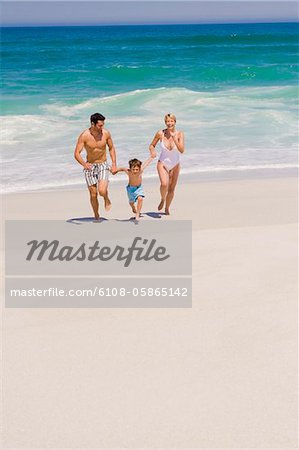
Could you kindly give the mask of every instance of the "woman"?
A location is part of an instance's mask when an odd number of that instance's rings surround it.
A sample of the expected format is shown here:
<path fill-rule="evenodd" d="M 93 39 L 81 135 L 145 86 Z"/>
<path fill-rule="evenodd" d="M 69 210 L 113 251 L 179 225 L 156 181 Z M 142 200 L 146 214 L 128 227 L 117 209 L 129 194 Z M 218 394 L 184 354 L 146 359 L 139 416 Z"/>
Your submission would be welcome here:
<path fill-rule="evenodd" d="M 175 130 L 176 122 L 176 118 L 174 114 L 166 114 L 164 118 L 166 128 L 157 132 L 149 147 L 150 152 L 152 157 L 156 157 L 155 147 L 159 141 L 160 153 L 159 160 L 157 164 L 157 169 L 159 176 L 161 185 L 160 186 L 161 200 L 158 206 L 158 210 L 161 211 L 165 205 L 165 214 L 168 215 L 170 214 L 169 208 L 174 196 L 174 191 L 178 180 L 180 169 L 180 156 L 184 151 L 184 132 Z"/>

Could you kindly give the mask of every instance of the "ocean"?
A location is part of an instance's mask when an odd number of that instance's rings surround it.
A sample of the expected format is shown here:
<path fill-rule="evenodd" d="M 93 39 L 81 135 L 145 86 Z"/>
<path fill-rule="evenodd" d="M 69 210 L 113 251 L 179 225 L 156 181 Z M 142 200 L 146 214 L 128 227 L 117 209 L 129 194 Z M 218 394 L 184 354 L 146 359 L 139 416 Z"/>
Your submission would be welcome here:
<path fill-rule="evenodd" d="M 177 116 L 177 128 L 185 131 L 186 151 L 182 157 L 182 173 L 188 174 L 219 173 L 231 170 L 245 172 L 255 169 L 286 169 L 298 166 L 298 23 L 278 23 L 272 24 L 180 25 L 140 26 L 1 28 L 1 77 L 2 167 L 1 188 L 4 193 L 85 185 L 82 168 L 72 157 L 77 138 L 88 125 L 91 113 L 99 112 L 106 116 L 106 127 L 111 131 L 116 148 L 119 165 L 126 165 L 129 158 L 136 157 L 144 161 L 148 154 L 148 147 L 156 131 L 162 128 L 164 115 L 171 112 Z M 145 175 L 151 177 L 156 174 L 153 163 Z"/>

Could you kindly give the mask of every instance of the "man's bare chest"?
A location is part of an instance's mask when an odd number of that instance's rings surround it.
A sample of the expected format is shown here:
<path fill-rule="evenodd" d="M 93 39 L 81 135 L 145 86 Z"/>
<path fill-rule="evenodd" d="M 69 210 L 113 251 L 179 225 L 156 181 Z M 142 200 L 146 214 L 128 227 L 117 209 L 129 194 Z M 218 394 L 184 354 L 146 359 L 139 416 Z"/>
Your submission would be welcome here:
<path fill-rule="evenodd" d="M 106 147 L 107 141 L 105 136 L 103 135 L 95 136 L 89 135 L 91 136 L 88 136 L 85 142 L 86 149 L 87 148 L 92 150 L 95 149 L 100 149 L 104 150 Z"/>

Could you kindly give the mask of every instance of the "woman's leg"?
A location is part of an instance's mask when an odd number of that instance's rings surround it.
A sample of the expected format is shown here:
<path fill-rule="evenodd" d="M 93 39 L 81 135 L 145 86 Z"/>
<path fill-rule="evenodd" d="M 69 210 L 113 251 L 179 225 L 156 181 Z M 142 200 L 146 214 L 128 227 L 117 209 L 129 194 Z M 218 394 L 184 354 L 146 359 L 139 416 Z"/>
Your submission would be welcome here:
<path fill-rule="evenodd" d="M 178 180 L 180 169 L 180 164 L 179 164 L 173 168 L 170 172 L 169 177 L 169 184 L 168 191 L 166 199 L 166 203 L 165 212 L 168 216 L 170 214 L 169 210 L 171 202 L 172 202 L 174 195 L 175 188 Z"/>
<path fill-rule="evenodd" d="M 160 181 L 160 188 L 161 200 L 158 206 L 158 211 L 162 210 L 164 205 L 169 185 L 169 176 L 168 172 L 164 166 L 163 163 L 159 162 L 157 164 L 157 170 L 159 175 Z"/>

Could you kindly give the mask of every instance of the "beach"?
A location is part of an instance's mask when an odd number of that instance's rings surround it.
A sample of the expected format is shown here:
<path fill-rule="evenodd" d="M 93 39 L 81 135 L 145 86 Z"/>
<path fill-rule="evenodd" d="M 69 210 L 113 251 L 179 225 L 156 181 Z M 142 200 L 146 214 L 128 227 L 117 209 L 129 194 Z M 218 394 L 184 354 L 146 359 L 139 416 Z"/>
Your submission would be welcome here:
<path fill-rule="evenodd" d="M 29 266 L 17 242 L 42 223 L 25 224 L 20 221 L 46 221 L 50 233 L 57 233 L 56 221 L 83 240 L 114 225 L 138 232 L 143 227 L 132 220 L 126 192 L 127 177 L 121 173 L 111 177 L 109 185 L 112 209 L 106 213 L 101 198 L 100 221 L 94 221 L 81 166 L 74 159 L 74 150 L 79 135 L 90 126 L 90 116 L 97 112 L 105 116 L 105 128 L 110 131 L 116 151 L 118 167 L 126 167 L 131 158 L 146 160 L 150 143 L 157 132 L 165 127 L 164 115 L 172 113 L 177 117 L 176 130 L 185 133 L 185 151 L 181 156 L 181 173 L 169 217 L 158 212 L 159 186 L 155 163 L 146 168 L 143 178 L 145 197 L 141 222 L 160 225 L 168 231 L 184 220 L 192 220 L 192 306 L 169 307 L 25 308 L 4 307 L 2 311 L 3 365 L 3 448 L 46 449 L 87 448 L 114 449 L 177 449 L 298 448 L 297 359 L 297 316 L 298 129 L 298 23 L 294 12 L 294 23 L 167 23 L 177 6 L 170 5 L 165 24 L 88 26 L 12 26 L 1 29 L 3 78 L 1 121 L 4 130 L 1 136 L 3 168 L 0 187 L 3 220 L 15 220 L 24 233 L 9 229 L 11 237 L 6 269 L 13 268 L 18 257 L 28 269 L 35 268 L 33 284 L 38 282 L 39 261 Z M 181 253 L 178 268 L 189 270 L 188 237 L 180 227 L 179 237 L 171 241 Z M 84 9 L 101 23 L 103 6 L 95 1 L 93 7 Z M 79 284 L 82 279 L 74 272 L 70 279 Z M 1 252 L 4 272 L 4 237 Z M 96 280 L 109 280 L 102 272 Z M 127 234 L 119 233 L 119 239 L 126 241 Z M 15 281 L 6 277 L 6 286 Z M 197 19 L 204 20 L 199 9 Z"/>
<path fill-rule="evenodd" d="M 3 314 L 4 408 L 4 447 L 9 448 L 246 448 L 295 448 L 297 444 L 297 255 L 297 178 L 290 176 L 201 181 L 191 181 L 181 176 L 170 217 L 159 215 L 156 208 L 159 198 L 157 181 L 146 180 L 143 220 L 161 221 L 191 219 L 193 231 L 193 308 L 159 309 L 4 309 Z M 3 201 L 6 219 L 74 220 L 82 225 L 82 233 L 102 224 L 81 220 L 91 216 L 87 190 L 83 183 L 81 189 L 12 194 L 7 194 Z M 124 183 L 110 185 L 112 210 L 102 215 L 109 220 L 130 218 Z"/>

